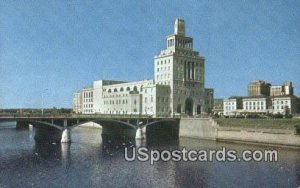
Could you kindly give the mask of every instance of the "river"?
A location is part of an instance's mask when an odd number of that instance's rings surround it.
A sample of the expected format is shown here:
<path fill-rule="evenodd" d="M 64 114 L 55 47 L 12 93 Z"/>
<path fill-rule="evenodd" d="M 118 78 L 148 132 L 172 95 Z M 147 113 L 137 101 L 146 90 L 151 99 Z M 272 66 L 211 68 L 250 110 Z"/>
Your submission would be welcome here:
<path fill-rule="evenodd" d="M 178 142 L 170 144 L 158 145 L 147 144 L 148 149 L 171 149 L 184 147 L 188 149 L 203 150 L 207 150 L 218 149 L 224 147 L 235 150 L 239 152 L 245 150 L 257 150 L 272 149 L 278 151 L 278 162 L 247 162 L 243 161 L 227 162 L 222 162 L 214 161 L 210 162 L 196 161 L 192 162 L 182 161 L 158 161 L 151 165 L 149 161 L 143 162 L 137 160 L 130 162 L 126 161 L 124 155 L 124 150 L 118 145 L 103 146 L 101 135 L 101 129 L 83 128 L 75 128 L 72 132 L 72 144 L 37 144 L 34 140 L 34 130 L 25 129 L 21 130 L 16 130 L 13 123 L 0 124 L 0 187 L 96 187 L 300 187 L 300 150 L 277 147 L 230 143 L 184 138 L 180 138 Z M 142 147 L 146 143 L 141 143 Z"/>

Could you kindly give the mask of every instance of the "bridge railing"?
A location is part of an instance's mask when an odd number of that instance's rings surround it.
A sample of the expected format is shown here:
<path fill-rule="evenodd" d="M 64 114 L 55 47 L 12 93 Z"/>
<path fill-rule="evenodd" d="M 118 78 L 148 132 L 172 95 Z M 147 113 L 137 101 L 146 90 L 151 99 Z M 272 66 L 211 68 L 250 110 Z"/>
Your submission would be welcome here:
<path fill-rule="evenodd" d="M 52 114 L 31 113 L 0 113 L 0 119 L 1 117 L 4 118 L 92 118 L 122 118 L 149 118 L 153 117 L 151 115 L 133 114 L 72 114 L 68 113 Z"/>
<path fill-rule="evenodd" d="M 207 118 L 210 116 L 201 115 L 191 116 L 180 114 L 166 115 L 158 115 L 152 116 L 154 115 L 134 114 L 99 114 L 101 113 L 93 114 L 84 114 L 64 113 L 43 113 L 45 114 L 39 113 L 0 113 L 0 118 L 85 118 L 89 119 L 98 118 L 118 118 L 122 119 L 129 118 L 127 119 L 147 118 Z"/>

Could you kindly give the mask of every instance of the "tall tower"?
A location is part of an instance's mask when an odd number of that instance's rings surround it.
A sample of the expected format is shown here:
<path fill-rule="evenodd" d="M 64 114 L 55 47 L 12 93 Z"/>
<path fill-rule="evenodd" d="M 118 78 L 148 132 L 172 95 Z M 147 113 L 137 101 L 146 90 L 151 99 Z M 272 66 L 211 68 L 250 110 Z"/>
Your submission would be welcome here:
<path fill-rule="evenodd" d="M 204 66 L 205 58 L 199 55 L 199 52 L 193 50 L 193 38 L 186 36 L 185 29 L 185 23 L 183 19 L 176 19 L 174 26 L 174 34 L 168 35 L 166 43 L 166 49 L 162 50 L 159 55 L 154 57 L 154 63 L 155 83 L 161 85 L 169 85 L 171 90 L 170 99 L 170 114 L 183 113 L 190 115 L 202 114 L 204 107 Z"/>

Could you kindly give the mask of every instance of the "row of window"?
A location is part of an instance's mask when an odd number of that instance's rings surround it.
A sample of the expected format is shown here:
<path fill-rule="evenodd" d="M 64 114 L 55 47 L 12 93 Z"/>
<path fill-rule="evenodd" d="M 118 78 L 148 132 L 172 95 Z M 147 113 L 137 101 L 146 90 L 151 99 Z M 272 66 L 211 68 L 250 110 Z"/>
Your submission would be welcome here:
<path fill-rule="evenodd" d="M 111 94 L 113 95 L 104 95 L 103 98 L 108 98 L 121 97 L 126 97 L 129 95 L 127 94 L 115 94 L 117 95 Z"/>
<path fill-rule="evenodd" d="M 87 109 L 89 110 L 83 110 L 84 113 L 93 113 L 93 110 Z"/>
<path fill-rule="evenodd" d="M 245 105 L 255 105 L 253 106 L 258 105 L 256 106 L 260 105 L 264 105 L 264 102 L 262 101 L 252 101 L 248 102 L 249 101 L 245 102 Z"/>
<path fill-rule="evenodd" d="M 228 110 L 235 110 L 236 109 L 235 106 L 226 106 L 225 109 Z"/>
<path fill-rule="evenodd" d="M 161 79 L 165 79 L 170 78 L 170 74 L 158 74 L 157 76 L 157 80 Z"/>
<path fill-rule="evenodd" d="M 93 102 L 92 98 L 86 98 L 85 97 L 84 102 Z"/>
<path fill-rule="evenodd" d="M 160 81 L 162 82 L 156 82 L 160 85 L 170 85 L 170 81 Z"/>
<path fill-rule="evenodd" d="M 153 100 L 153 97 L 151 96 L 150 101 L 152 104 Z M 147 98 L 146 96 L 144 100 L 145 102 L 146 104 L 147 102 Z"/>
<path fill-rule="evenodd" d="M 162 68 L 158 67 L 157 68 L 157 72 L 161 71 L 165 70 L 163 71 L 170 70 L 170 66 L 166 67 L 160 67 Z"/>
<path fill-rule="evenodd" d="M 288 101 L 277 101 L 279 100 L 275 101 L 272 101 L 273 106 L 275 103 L 276 102 L 276 104 L 281 104 L 279 103 L 283 104 L 286 103 L 284 104 L 288 104 Z"/>
<path fill-rule="evenodd" d="M 93 104 L 84 104 L 84 108 L 92 108 L 93 106 Z"/>
<path fill-rule="evenodd" d="M 169 60 L 171 59 L 165 59 L 163 60 L 159 60 L 157 61 L 157 65 L 161 65 L 166 64 L 168 63 L 169 65 L 171 61 Z"/>
<path fill-rule="evenodd" d="M 107 109 L 109 110 L 103 112 L 106 114 L 128 114 L 128 111 L 126 110 L 127 111 L 123 110 L 111 110 Z M 137 109 L 134 109 L 134 112 L 137 112 Z"/>
<path fill-rule="evenodd" d="M 122 99 L 124 100 L 104 100 L 104 104 L 106 105 L 111 104 L 109 105 L 120 104 L 127 104 L 128 103 L 127 99 Z"/>
<path fill-rule="evenodd" d="M 162 103 L 166 102 L 170 102 L 169 101 L 168 97 L 157 97 L 157 102 L 162 102 Z"/>
<path fill-rule="evenodd" d="M 265 110 L 266 109 L 265 106 L 256 106 L 258 107 L 254 106 L 253 107 L 251 106 L 246 106 L 245 109 L 248 110 Z"/>
<path fill-rule="evenodd" d="M 84 98 L 92 98 L 93 96 L 93 92 L 84 92 Z"/>
<path fill-rule="evenodd" d="M 112 89 L 108 89 L 107 92 L 110 93 L 113 91 L 114 92 L 118 92 L 118 89 L 116 88 Z M 138 91 L 138 87 L 136 86 L 134 86 L 133 89 L 133 91 Z M 121 92 L 125 91 L 123 87 L 121 87 L 120 89 L 120 93 Z M 127 86 L 126 91 L 131 91 L 131 89 L 132 88 L 128 87 Z M 140 91 L 143 91 L 143 86 L 141 86 L 140 89 Z M 107 89 L 104 89 L 104 93 L 106 90 Z"/>

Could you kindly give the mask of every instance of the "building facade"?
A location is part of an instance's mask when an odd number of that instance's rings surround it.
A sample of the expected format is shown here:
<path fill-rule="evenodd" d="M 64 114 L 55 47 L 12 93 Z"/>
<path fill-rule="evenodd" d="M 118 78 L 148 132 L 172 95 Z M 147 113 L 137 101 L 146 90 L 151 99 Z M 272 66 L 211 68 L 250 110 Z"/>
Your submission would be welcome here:
<path fill-rule="evenodd" d="M 289 82 L 286 82 L 281 85 L 275 85 L 270 87 L 270 96 L 282 96 L 293 95 L 293 89 L 292 82 L 288 81 Z"/>
<path fill-rule="evenodd" d="M 185 29 L 185 22 L 181 19 L 176 19 L 174 27 L 174 33 L 168 36 L 166 42 L 166 49 L 162 50 L 158 55 L 154 57 L 154 79 L 134 82 L 104 80 L 94 81 L 93 88 L 82 89 L 82 113 L 87 114 L 92 113 L 115 114 L 144 114 L 156 116 L 169 116 L 181 114 L 193 115 L 197 115 L 210 113 L 213 107 L 213 89 L 205 89 L 204 85 L 205 81 L 205 59 L 198 52 L 193 50 L 193 38 L 186 36 Z"/>
<path fill-rule="evenodd" d="M 93 88 L 91 87 L 89 87 L 87 88 L 82 89 L 82 93 L 81 91 L 82 97 L 82 113 L 87 114 L 95 112 L 93 110 Z"/>
<path fill-rule="evenodd" d="M 240 97 L 242 101 L 242 108 L 238 108 L 234 101 L 235 97 L 231 97 L 228 99 L 224 100 L 224 116 L 230 116 L 237 115 L 254 113 L 265 114 L 279 114 L 286 115 L 295 114 L 300 112 L 300 107 L 299 98 L 293 95 L 293 89 L 292 82 L 289 81 L 284 83 L 281 85 L 272 85 L 261 80 L 251 81 L 248 87 L 248 96 Z M 265 90 L 269 89 L 269 91 Z"/>
<path fill-rule="evenodd" d="M 294 96 L 278 96 L 276 97 L 271 97 L 272 105 L 272 113 L 277 114 L 293 114 L 298 113 L 299 109 L 298 102 L 297 98 Z"/>
<path fill-rule="evenodd" d="M 214 99 L 213 110 L 213 114 L 217 116 L 222 116 L 223 114 L 224 106 L 223 108 L 224 103 L 223 105 L 223 99 Z"/>
<path fill-rule="evenodd" d="M 75 92 L 73 95 L 73 112 L 76 113 L 82 113 L 82 95 L 81 91 L 77 91 L 79 92 Z"/>
<path fill-rule="evenodd" d="M 223 115 L 226 116 L 233 116 L 238 115 L 243 108 L 243 104 L 242 97 L 231 97 L 227 99 L 224 99 L 223 104 L 223 109 L 224 107 Z"/>
<path fill-rule="evenodd" d="M 270 86 L 271 84 L 264 82 L 266 81 L 260 80 L 254 80 L 256 81 L 251 81 L 248 86 L 248 96 L 254 97 L 259 96 L 269 96 L 270 94 Z"/>
<path fill-rule="evenodd" d="M 271 106 L 271 101 L 269 97 L 247 97 L 243 98 L 243 112 L 247 112 L 264 113 L 268 113 L 269 110 Z"/>

